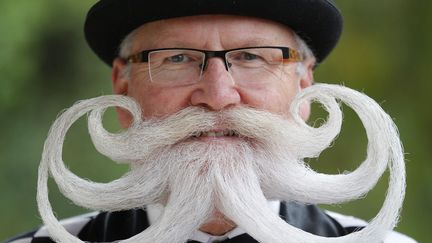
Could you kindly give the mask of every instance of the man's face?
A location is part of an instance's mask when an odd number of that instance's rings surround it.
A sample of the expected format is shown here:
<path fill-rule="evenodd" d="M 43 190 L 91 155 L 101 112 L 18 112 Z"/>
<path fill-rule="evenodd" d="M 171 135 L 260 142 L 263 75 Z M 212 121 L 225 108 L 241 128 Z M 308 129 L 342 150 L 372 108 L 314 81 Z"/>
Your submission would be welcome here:
<path fill-rule="evenodd" d="M 201 80 L 194 84 L 179 86 L 168 86 L 155 83 L 150 81 L 148 70 L 143 71 L 137 64 L 132 64 L 129 76 L 120 75 L 127 64 L 119 58 L 113 62 L 113 84 L 115 93 L 128 95 L 136 99 L 142 107 L 144 117 L 160 117 L 172 114 L 189 106 L 200 106 L 212 111 L 217 111 L 241 105 L 264 110 L 280 114 L 286 114 L 292 99 L 299 90 L 310 85 L 312 81 L 312 61 L 305 60 L 306 73 L 300 77 L 296 70 L 298 63 L 285 64 L 280 78 L 246 85 L 238 80 L 233 80 L 226 68 L 221 58 L 210 58 Z M 298 49 L 293 33 L 290 29 L 283 25 L 267 20 L 246 17 L 214 15 L 216 16 L 200 16 L 186 17 L 153 22 L 143 25 L 137 30 L 132 42 L 130 53 L 134 54 L 146 49 L 169 48 L 190 48 L 208 50 L 221 50 L 255 46 L 286 46 L 294 49 Z M 120 110 L 119 115 L 122 125 L 126 127 L 130 122 L 130 116 L 125 112 Z M 309 112 L 308 105 L 301 108 L 302 117 L 306 118 Z"/>
<path fill-rule="evenodd" d="M 287 116 L 290 104 L 296 94 L 303 88 L 310 86 L 313 79 L 312 74 L 313 60 L 308 59 L 302 62 L 307 71 L 300 75 L 297 71 L 299 63 L 293 62 L 284 64 L 278 78 L 271 75 L 265 75 L 263 80 L 258 82 L 247 82 L 247 80 L 236 80 L 226 69 L 222 58 L 210 58 L 200 80 L 196 83 L 179 86 L 175 86 L 152 82 L 146 64 L 126 64 L 123 59 L 117 58 L 113 64 L 113 83 L 115 94 L 126 94 L 134 98 L 141 106 L 144 118 L 157 118 L 171 115 L 191 106 L 202 107 L 210 111 L 221 111 L 236 107 L 245 106 Z M 283 46 L 298 50 L 298 44 L 292 31 L 285 26 L 271 21 L 261 19 L 235 16 L 207 15 L 172 19 L 153 22 L 143 25 L 135 31 L 131 41 L 129 53 L 134 54 L 144 50 L 167 48 L 188 48 L 206 50 L 224 50 L 247 47 L 270 46 Z M 209 228 L 213 228 L 217 225 L 223 225 L 221 233 L 233 226 L 230 222 L 226 223 L 217 217 L 212 221 L 208 222 Z M 132 120 L 129 113 L 119 109 L 118 111 L 120 120 L 123 127 L 128 127 Z M 200 138 L 201 141 L 210 141 L 223 139 L 224 143 L 228 144 L 232 138 L 211 136 L 210 140 L 206 140 L 205 136 Z M 306 119 L 309 114 L 309 104 L 304 104 L 300 109 L 301 116 Z M 129 75 L 123 75 L 126 65 L 131 65 Z M 213 132 L 218 132 L 219 128 L 215 127 Z"/>

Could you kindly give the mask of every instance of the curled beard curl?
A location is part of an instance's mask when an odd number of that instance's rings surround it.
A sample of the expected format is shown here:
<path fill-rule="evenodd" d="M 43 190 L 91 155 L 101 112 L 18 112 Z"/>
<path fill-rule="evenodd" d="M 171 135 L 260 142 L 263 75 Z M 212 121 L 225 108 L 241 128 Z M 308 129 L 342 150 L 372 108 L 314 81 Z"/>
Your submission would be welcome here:
<path fill-rule="evenodd" d="M 313 242 L 380 242 L 388 231 L 395 227 L 402 204 L 405 190 L 405 172 L 402 147 L 399 140 L 397 130 L 391 119 L 375 102 L 365 95 L 341 86 L 320 84 L 303 90 L 295 99 L 291 107 L 291 119 L 286 119 L 267 112 L 241 107 L 219 112 L 209 112 L 201 108 L 189 107 L 165 119 L 142 121 L 140 107 L 129 98 L 121 96 L 105 96 L 79 102 L 65 112 L 55 121 L 46 140 L 39 170 L 38 193 L 38 205 L 40 213 L 53 239 L 59 242 L 82 242 L 65 230 L 54 216 L 48 197 L 47 179 L 50 173 L 64 195 L 78 205 L 91 209 L 112 211 L 139 208 L 146 204 L 165 203 L 164 212 L 157 222 L 141 233 L 121 242 L 185 242 L 193 231 L 209 219 L 214 210 L 220 211 L 260 242 L 290 242 L 294 243 Z M 343 237 L 327 238 L 313 235 L 291 226 L 282 220 L 267 207 L 267 199 L 333 204 L 354 200 L 364 196 L 377 182 L 387 167 L 390 172 L 389 189 L 383 206 L 376 217 L 362 230 Z M 303 158 L 318 156 L 321 151 L 327 148 L 340 131 L 342 116 L 340 108 L 335 99 L 340 99 L 356 111 L 365 127 L 368 139 L 367 158 L 355 171 L 346 174 L 330 175 L 315 172 L 304 163 Z M 96 183 L 82 179 L 68 170 L 61 159 L 62 148 L 66 132 L 75 121 L 88 112 L 90 136 L 98 151 L 115 161 L 131 164 L 131 170 L 120 178 L 108 183 Z M 114 134 L 107 132 L 101 122 L 105 108 L 116 106 L 129 110 L 135 118 L 131 127 L 122 133 Z M 329 115 L 327 122 L 318 128 L 309 127 L 298 115 L 298 107 L 304 100 L 315 100 L 323 104 Z M 242 138 L 228 144 L 216 142 L 205 143 L 189 138 L 200 132 L 211 130 L 217 127 L 233 130 Z"/>

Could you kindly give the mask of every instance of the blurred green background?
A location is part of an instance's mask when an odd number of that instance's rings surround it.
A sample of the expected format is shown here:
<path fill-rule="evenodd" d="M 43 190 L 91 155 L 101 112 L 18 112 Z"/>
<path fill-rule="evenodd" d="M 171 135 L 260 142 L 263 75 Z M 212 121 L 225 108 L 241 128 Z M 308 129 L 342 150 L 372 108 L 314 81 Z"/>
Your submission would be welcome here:
<path fill-rule="evenodd" d="M 33 228 L 41 223 L 35 202 L 36 191 L 37 169 L 45 137 L 51 124 L 61 110 L 72 105 L 77 100 L 111 93 L 109 68 L 96 58 L 86 45 L 82 33 L 83 22 L 88 8 L 96 1 L 56 0 L 1 0 L 0 5 L 0 195 L 0 240 Z M 408 178 L 407 194 L 401 220 L 396 229 L 415 238 L 420 242 L 429 242 L 432 211 L 432 165 L 429 160 L 432 156 L 432 119 L 431 98 L 432 84 L 430 74 L 432 67 L 432 1 L 418 0 L 380 0 L 346 1 L 338 0 L 345 19 L 345 29 L 340 44 L 328 59 L 316 70 L 316 81 L 341 84 L 364 92 L 379 102 L 392 117 L 398 126 L 405 149 Z M 102 182 L 116 178 L 126 171 L 126 167 L 117 165 L 95 152 L 87 134 L 85 119 L 81 119 L 69 132 L 65 143 L 64 160 L 72 171 L 83 177 Z M 332 173 L 354 169 L 365 157 L 366 140 L 363 129 L 355 114 L 349 108 L 344 108 L 345 120 L 341 134 L 332 149 L 324 152 L 321 157 L 310 161 L 312 167 L 320 171 Z M 384 177 L 375 189 L 364 199 L 344 205 L 325 206 L 331 210 L 354 215 L 368 220 L 374 217 L 380 208 L 388 184 Z M 51 181 L 51 200 L 58 217 L 68 217 L 85 211 L 63 198 Z M 110 110 L 106 116 L 106 125 L 113 131 L 118 130 L 114 111 Z M 314 104 L 314 111 L 321 112 Z"/>

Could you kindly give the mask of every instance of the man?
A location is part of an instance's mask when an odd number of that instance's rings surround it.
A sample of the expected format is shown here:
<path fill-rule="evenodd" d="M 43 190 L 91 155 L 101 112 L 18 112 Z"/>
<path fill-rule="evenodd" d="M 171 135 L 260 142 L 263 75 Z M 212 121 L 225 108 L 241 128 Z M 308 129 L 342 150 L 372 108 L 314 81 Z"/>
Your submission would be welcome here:
<path fill-rule="evenodd" d="M 111 155 L 121 145 L 109 146 L 108 138 L 101 139 L 93 138 L 96 146 L 118 160 L 133 160 L 132 167 L 141 168 L 144 163 L 142 175 L 131 178 L 146 178 L 145 183 L 139 185 L 143 187 L 151 184 L 150 175 L 156 182 L 166 174 L 170 178 L 159 185 L 152 200 L 142 197 L 138 203 L 149 202 L 158 204 L 135 204 L 129 193 L 118 205 L 111 201 L 105 205 L 103 198 L 93 200 L 90 191 L 87 199 L 78 199 L 80 193 L 64 189 L 73 201 L 88 208 L 106 209 L 114 212 L 95 213 L 63 221 L 62 226 L 82 241 L 109 242 L 131 238 L 130 242 L 156 242 L 221 242 L 256 242 L 260 239 L 270 242 L 271 236 L 261 236 L 239 226 L 250 224 L 238 219 L 227 201 L 236 201 L 240 205 L 246 205 L 241 211 L 247 211 L 247 203 L 241 203 L 240 190 L 247 199 L 248 190 L 262 190 L 256 187 L 242 187 L 249 181 L 241 176 L 248 173 L 249 167 L 241 167 L 250 160 L 258 162 L 253 167 L 260 168 L 278 152 L 271 153 L 278 145 L 261 146 L 261 139 L 277 144 L 278 135 L 271 136 L 269 131 L 251 131 L 262 126 L 248 128 L 247 122 L 260 124 L 273 114 L 291 120 L 289 108 L 298 92 L 313 85 L 313 70 L 330 52 L 338 41 L 342 27 L 342 17 L 332 0 L 281 0 L 260 1 L 256 0 L 180 1 L 166 0 L 153 2 L 134 0 L 101 0 L 89 11 L 85 26 L 86 37 L 90 46 L 103 61 L 112 67 L 113 90 L 117 94 L 132 97 L 141 106 L 143 120 L 151 122 L 147 142 L 140 140 L 139 144 L 168 143 L 170 147 L 160 145 L 138 160 L 127 155 Z M 364 222 L 353 218 L 322 211 L 315 206 L 307 204 L 269 200 L 267 208 L 293 226 L 317 236 L 328 237 L 342 237 L 366 227 Z M 53 242 L 50 238 L 59 239 L 44 227 L 9 242 Z M 126 106 L 118 109 L 119 121 L 124 128 L 133 127 L 138 116 Z M 192 128 L 192 135 L 171 144 L 165 141 L 166 136 Z M 384 242 L 413 242 L 410 238 L 391 232 Z M 310 112 L 309 102 L 302 102 L 297 110 L 301 118 L 306 121 Z M 231 179 L 233 188 L 242 188 L 231 195 L 229 189 L 213 190 L 213 186 L 231 187 L 222 183 Z M 268 198 L 279 199 L 271 188 L 265 188 L 265 181 L 261 186 Z M 234 126 L 241 118 L 234 115 L 243 106 L 246 110 L 241 112 L 244 121 L 242 125 Z M 197 120 L 204 113 L 212 113 L 212 120 Z M 119 195 L 134 186 L 127 184 L 115 192 Z M 283 242 L 302 242 L 292 234 L 292 238 L 282 238 Z M 144 168 L 165 165 L 156 172 Z M 149 236 L 134 238 L 146 229 Z M 257 222 L 257 231 L 263 231 L 263 227 Z M 139 186 L 143 194 L 152 194 Z M 251 179 L 257 172 L 250 172 Z M 41 197 L 39 203 L 44 208 Z"/>

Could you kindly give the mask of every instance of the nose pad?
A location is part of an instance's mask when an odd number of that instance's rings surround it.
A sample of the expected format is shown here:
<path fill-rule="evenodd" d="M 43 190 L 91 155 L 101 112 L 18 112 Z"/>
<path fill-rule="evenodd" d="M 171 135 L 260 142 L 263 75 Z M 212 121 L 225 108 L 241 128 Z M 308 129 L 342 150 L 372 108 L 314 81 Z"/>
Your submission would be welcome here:
<path fill-rule="evenodd" d="M 202 72 L 205 72 L 208 66 L 208 63 L 211 58 L 221 58 L 224 64 L 225 68 L 225 69 L 228 73 L 232 65 L 232 63 L 229 63 L 226 59 L 225 57 L 215 56 L 207 58 L 204 61 L 204 63 L 199 65 L 200 69 L 201 67 Z"/>
<path fill-rule="evenodd" d="M 232 63 L 230 63 L 227 61 L 225 61 L 225 66 L 227 71 L 229 72 L 229 70 L 232 66 Z"/>

